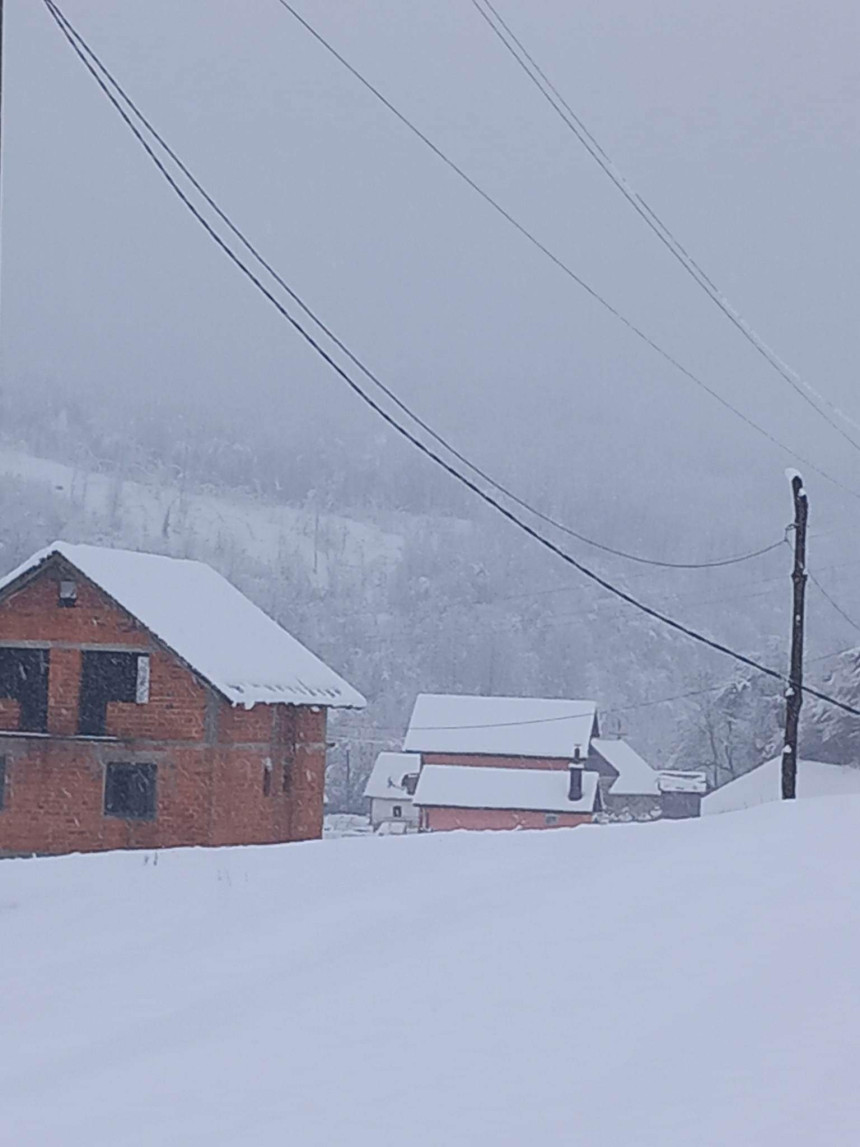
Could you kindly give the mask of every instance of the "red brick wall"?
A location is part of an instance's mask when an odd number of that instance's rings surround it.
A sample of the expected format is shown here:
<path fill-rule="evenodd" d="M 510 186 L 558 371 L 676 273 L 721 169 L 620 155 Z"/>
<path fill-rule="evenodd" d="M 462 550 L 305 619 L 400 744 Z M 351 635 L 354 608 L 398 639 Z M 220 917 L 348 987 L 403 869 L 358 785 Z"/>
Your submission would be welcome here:
<path fill-rule="evenodd" d="M 567 769 L 569 764 L 568 759 L 509 756 L 421 753 L 423 764 L 458 765 L 484 767 L 552 769 L 558 770 Z"/>
<path fill-rule="evenodd" d="M 545 813 L 521 810 L 499 810 L 443 808 L 425 808 L 421 810 L 421 828 L 427 831 L 484 830 L 541 829 L 552 827 L 574 827 L 593 822 L 593 814 L 558 813 L 557 824 L 548 825 Z"/>
<path fill-rule="evenodd" d="M 97 589 L 77 574 L 78 602 L 71 610 L 57 605 L 58 564 L 0 603 L 0 643 L 37 642 L 50 647 L 48 735 L 17 735 L 18 702 L 0 700 L 0 754 L 6 758 L 5 799 L 0 814 L 0 853 L 56 853 L 109 849 L 276 842 L 321 837 L 325 764 L 326 712 L 308 707 L 257 705 L 249 710 L 233 707 Z M 82 646 L 131 647 L 150 654 L 150 701 L 144 704 L 109 703 L 106 738 L 76 737 Z M 151 821 L 133 821 L 103 815 L 105 765 L 113 761 L 135 761 L 157 764 L 157 817 Z"/>

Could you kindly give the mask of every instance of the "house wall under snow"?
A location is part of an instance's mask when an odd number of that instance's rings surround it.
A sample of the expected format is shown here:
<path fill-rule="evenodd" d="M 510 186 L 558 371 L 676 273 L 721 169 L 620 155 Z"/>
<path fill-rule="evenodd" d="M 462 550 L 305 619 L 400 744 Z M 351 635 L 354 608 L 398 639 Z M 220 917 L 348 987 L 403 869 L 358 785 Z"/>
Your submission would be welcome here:
<path fill-rule="evenodd" d="M 574 827 L 593 822 L 593 813 L 558 813 L 523 810 L 471 809 L 444 807 L 426 807 L 421 810 L 421 826 L 423 831 L 489 830 L 540 829 L 551 827 Z"/>
<path fill-rule="evenodd" d="M 415 828 L 418 824 L 418 811 L 413 804 L 411 799 L 407 798 L 372 798 L 370 804 L 370 814 L 371 824 L 375 827 L 388 822 L 401 822 Z"/>

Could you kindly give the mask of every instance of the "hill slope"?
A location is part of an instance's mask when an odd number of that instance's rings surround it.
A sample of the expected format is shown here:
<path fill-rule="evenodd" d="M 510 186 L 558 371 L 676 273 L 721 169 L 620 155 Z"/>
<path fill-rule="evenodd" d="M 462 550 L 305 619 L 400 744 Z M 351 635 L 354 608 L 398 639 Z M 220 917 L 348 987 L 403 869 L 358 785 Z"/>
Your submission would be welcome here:
<path fill-rule="evenodd" d="M 693 822 L 532 833 L 345 840 L 279 848 L 161 853 L 157 861 L 136 853 L 3 863 L 0 869 L 4 1017 L 0 1056 L 0 1139 L 46 1147 L 247 1147 L 331 1145 L 578 1144 L 594 1147 L 780 1147 L 860 1142 L 860 1099 L 856 1088 L 860 1015 L 855 956 L 860 948 L 860 797 L 779 805 Z"/>

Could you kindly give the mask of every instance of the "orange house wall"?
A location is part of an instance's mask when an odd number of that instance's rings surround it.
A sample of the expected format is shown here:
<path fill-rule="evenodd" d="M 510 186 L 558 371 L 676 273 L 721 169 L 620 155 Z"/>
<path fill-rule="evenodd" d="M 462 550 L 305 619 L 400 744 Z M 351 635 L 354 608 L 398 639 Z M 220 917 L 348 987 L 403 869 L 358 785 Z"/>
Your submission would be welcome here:
<path fill-rule="evenodd" d="M 569 758 L 550 758 L 515 756 L 504 756 L 428 753 L 421 753 L 423 764 L 456 765 L 483 767 L 558 770 L 567 769 L 569 765 Z"/>
<path fill-rule="evenodd" d="M 559 827 L 574 827 L 593 822 L 593 814 L 559 813 L 557 824 L 547 825 L 545 813 L 525 810 L 464 809 L 436 807 L 426 807 L 421 810 L 421 826 L 424 831 L 486 830 L 541 829 Z"/>

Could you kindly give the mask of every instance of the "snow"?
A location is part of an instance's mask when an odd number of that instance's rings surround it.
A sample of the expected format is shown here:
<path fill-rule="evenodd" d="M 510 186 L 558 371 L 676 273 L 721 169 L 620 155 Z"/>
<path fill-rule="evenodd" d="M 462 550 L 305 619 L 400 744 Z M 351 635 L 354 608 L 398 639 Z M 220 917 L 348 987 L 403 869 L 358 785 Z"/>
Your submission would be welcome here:
<path fill-rule="evenodd" d="M 373 525 L 306 506 L 271 503 L 239 495 L 189 491 L 174 484 L 119 479 L 112 475 L 43 458 L 6 446 L 0 446 L 0 473 L 46 488 L 107 527 L 118 516 L 122 519 L 124 536 L 141 550 L 163 545 L 166 533 L 174 544 L 185 545 L 189 537 L 208 539 L 214 548 L 227 554 L 240 553 L 264 565 L 299 568 L 319 590 L 328 589 L 344 567 L 360 570 L 396 567 L 402 558 L 403 538 Z"/>
<path fill-rule="evenodd" d="M 586 756 L 594 725 L 596 708 L 594 701 L 422 694 L 417 697 L 404 743 L 404 750 L 420 752 L 515 756 L 570 759 L 577 745 Z"/>
<path fill-rule="evenodd" d="M 624 740 L 596 738 L 592 741 L 592 747 L 620 773 L 609 791 L 614 795 L 658 795 L 658 773 L 629 745 Z"/>
<path fill-rule="evenodd" d="M 57 542 L 38 552 L 0 581 L 0 592 L 54 554 L 59 554 L 116 601 L 234 704 L 280 703 L 362 708 L 365 703 L 361 695 L 208 565 L 194 561 L 102 547 Z"/>
<path fill-rule="evenodd" d="M 568 800 L 569 771 L 565 769 L 496 768 L 470 766 L 424 765 L 413 799 L 416 806 L 540 811 L 549 812 L 590 812 L 594 810 L 598 773 L 582 770 L 582 799 L 575 801 Z"/>
<path fill-rule="evenodd" d="M 364 791 L 364 796 L 368 798 L 388 799 L 401 797 L 406 800 L 412 799 L 401 784 L 404 776 L 419 773 L 421 766 L 421 758 L 419 754 L 388 752 L 380 752 L 377 757 Z"/>
<path fill-rule="evenodd" d="M 702 801 L 702 814 L 709 814 L 740 810 L 768 802 L 781 800 L 781 779 L 782 757 L 777 757 L 708 794 Z M 798 798 L 860 794 L 860 768 L 800 760 L 797 765 L 797 779 L 796 794 Z"/>
<path fill-rule="evenodd" d="M 860 797 L 766 805 L 742 814 L 687 821 L 521 833 L 447 833 L 218 850 L 139 853 L 1 862 L 0 923 L 3 939 L 3 1038 L 0 1042 L 0 1140 L 35 1147 L 440 1147 L 811 1147 L 852 1147 L 860 1141 L 858 915 L 849 907 L 860 899 Z"/>

